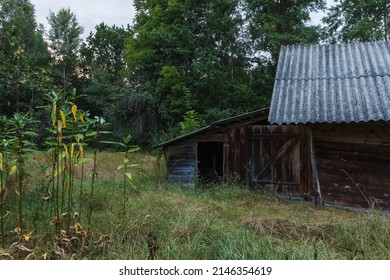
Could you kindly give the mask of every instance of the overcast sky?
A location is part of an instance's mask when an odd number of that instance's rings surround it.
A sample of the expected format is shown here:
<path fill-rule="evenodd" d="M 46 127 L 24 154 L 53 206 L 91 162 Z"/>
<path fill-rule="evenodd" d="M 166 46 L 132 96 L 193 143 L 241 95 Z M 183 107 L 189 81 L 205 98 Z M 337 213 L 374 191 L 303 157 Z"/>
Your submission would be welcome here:
<path fill-rule="evenodd" d="M 84 29 L 83 37 L 87 37 L 91 31 L 95 31 L 95 26 L 103 22 L 110 26 L 114 25 L 121 26 L 126 26 L 127 24 L 131 24 L 134 16 L 133 0 L 53 0 L 29 0 L 34 5 L 37 23 L 41 23 L 45 25 L 47 32 L 49 28 L 48 23 L 46 19 L 50 11 L 57 13 L 62 8 L 69 8 L 76 16 L 79 23 Z"/>
<path fill-rule="evenodd" d="M 70 8 L 71 11 L 76 14 L 80 26 L 84 27 L 84 32 L 82 36 L 84 38 L 88 36 L 90 32 L 95 30 L 95 26 L 103 22 L 110 26 L 114 25 L 121 26 L 125 26 L 132 23 L 135 12 L 132 0 L 52 0 L 30 0 L 35 7 L 35 10 L 37 22 L 45 25 L 47 32 L 49 28 L 48 23 L 46 19 L 50 11 L 57 13 L 62 8 Z M 319 25 L 323 13 L 312 15 L 312 22 Z M 327 0 L 328 4 L 333 3 L 333 0 Z"/>

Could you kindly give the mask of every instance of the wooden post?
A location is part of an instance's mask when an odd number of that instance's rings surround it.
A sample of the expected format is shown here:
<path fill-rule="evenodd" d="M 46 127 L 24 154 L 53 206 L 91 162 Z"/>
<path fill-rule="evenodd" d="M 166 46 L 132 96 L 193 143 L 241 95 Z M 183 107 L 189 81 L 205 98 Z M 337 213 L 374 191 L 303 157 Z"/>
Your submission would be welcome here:
<path fill-rule="evenodd" d="M 229 145 L 226 141 L 223 145 L 223 180 L 222 182 L 223 186 L 226 186 L 228 182 L 229 170 Z"/>
<path fill-rule="evenodd" d="M 246 161 L 245 159 L 246 177 L 245 179 L 246 183 L 246 188 L 249 190 L 253 190 L 253 167 L 252 142 L 251 138 L 252 132 L 252 127 L 250 126 L 245 129 L 245 133 L 246 153 Z"/>
<path fill-rule="evenodd" d="M 311 128 L 308 128 L 309 148 L 310 157 L 312 173 L 313 183 L 313 187 L 315 195 L 314 199 L 315 205 L 322 205 L 322 198 L 318 173 L 317 165 L 314 147 L 313 142 L 313 138 Z"/>

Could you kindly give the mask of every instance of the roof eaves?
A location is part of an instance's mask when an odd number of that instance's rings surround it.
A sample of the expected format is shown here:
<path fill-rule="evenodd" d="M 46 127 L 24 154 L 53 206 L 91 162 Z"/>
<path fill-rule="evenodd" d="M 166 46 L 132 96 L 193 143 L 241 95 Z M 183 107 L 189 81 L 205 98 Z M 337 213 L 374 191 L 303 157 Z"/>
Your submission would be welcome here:
<path fill-rule="evenodd" d="M 254 119 L 259 116 L 257 116 L 257 114 L 261 115 L 264 114 L 264 119 L 266 119 L 269 111 L 269 107 L 246 113 L 240 115 L 227 118 L 222 120 L 216 121 L 205 127 L 201 128 L 197 130 L 181 136 L 175 138 L 159 144 L 154 147 L 156 148 L 160 148 L 166 146 L 166 145 L 174 143 L 199 134 L 210 130 L 222 128 L 223 126 L 251 117 Z"/>

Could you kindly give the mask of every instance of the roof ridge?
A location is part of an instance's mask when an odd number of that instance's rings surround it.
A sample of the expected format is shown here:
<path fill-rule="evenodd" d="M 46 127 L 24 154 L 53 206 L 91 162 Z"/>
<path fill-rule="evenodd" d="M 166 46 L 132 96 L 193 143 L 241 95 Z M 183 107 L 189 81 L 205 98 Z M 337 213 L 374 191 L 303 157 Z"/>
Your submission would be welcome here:
<path fill-rule="evenodd" d="M 349 76 L 341 77 L 334 77 L 316 78 L 275 78 L 275 80 L 280 81 L 307 81 L 312 80 L 310 81 L 323 80 L 345 80 L 350 79 L 348 80 L 356 79 L 372 77 L 372 78 L 381 77 L 390 77 L 390 74 L 384 74 L 382 75 L 378 74 L 376 75 L 364 75 L 348 77 Z"/>

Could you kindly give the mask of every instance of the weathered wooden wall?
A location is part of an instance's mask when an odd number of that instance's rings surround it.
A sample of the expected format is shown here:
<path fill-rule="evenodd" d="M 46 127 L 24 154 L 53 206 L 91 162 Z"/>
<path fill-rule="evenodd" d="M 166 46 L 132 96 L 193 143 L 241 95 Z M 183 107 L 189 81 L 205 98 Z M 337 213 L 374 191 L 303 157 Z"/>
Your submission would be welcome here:
<path fill-rule="evenodd" d="M 224 182 L 228 181 L 245 184 L 249 187 L 261 187 L 276 194 L 287 195 L 313 195 L 311 166 L 309 153 L 308 130 L 312 130 L 317 165 L 322 196 L 325 202 L 348 206 L 354 206 L 369 207 L 373 205 L 390 209 L 390 122 L 371 122 L 367 123 L 300 125 L 281 126 L 275 125 L 248 125 L 240 127 L 232 127 L 209 134 L 203 135 L 198 135 L 183 142 L 167 147 L 167 154 L 168 180 L 172 182 L 180 182 L 181 184 L 194 187 L 198 178 L 198 169 L 197 148 L 198 142 L 216 142 L 223 143 L 223 158 L 223 172 Z"/>
<path fill-rule="evenodd" d="M 377 207 L 389 208 L 390 204 L 390 122 L 371 122 L 369 123 L 327 124 L 312 125 L 312 127 L 322 194 L 325 201 L 348 206 L 354 206 L 369 207 L 373 204 Z"/>
<path fill-rule="evenodd" d="M 272 184 L 274 193 L 286 195 L 300 195 L 305 192 L 302 184 L 301 175 L 302 161 L 301 157 L 300 130 L 299 126 L 255 126 L 252 130 L 251 142 L 253 163 L 253 182 L 260 184 Z"/>
<path fill-rule="evenodd" d="M 228 130 L 228 140 L 227 164 L 226 173 L 229 180 L 235 183 L 245 183 L 247 175 L 247 156 L 248 158 L 247 150 L 248 138 L 250 130 L 251 129 L 243 127 L 244 128 L 232 128 Z"/>
<path fill-rule="evenodd" d="M 246 184 L 249 188 L 260 187 L 274 193 L 286 195 L 301 195 L 310 192 L 309 179 L 310 167 L 308 164 L 307 148 L 301 146 L 307 143 L 301 137 L 302 131 L 301 127 L 297 126 L 257 125 L 253 125 L 242 128 L 229 129 L 228 134 L 228 177 L 233 178 L 237 181 Z"/>
<path fill-rule="evenodd" d="M 170 146 L 167 149 L 166 154 L 168 181 L 175 183 L 179 183 L 185 186 L 195 187 L 197 175 L 197 143 L 184 143 L 186 144 L 181 144 Z"/>

